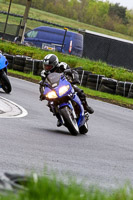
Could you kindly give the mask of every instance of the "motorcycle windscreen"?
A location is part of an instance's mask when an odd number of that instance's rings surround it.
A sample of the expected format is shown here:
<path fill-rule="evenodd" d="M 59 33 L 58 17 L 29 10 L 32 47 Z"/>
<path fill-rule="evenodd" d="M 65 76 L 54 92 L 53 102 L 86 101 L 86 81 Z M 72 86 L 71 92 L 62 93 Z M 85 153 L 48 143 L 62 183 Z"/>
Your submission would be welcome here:
<path fill-rule="evenodd" d="M 58 86 L 62 73 L 58 73 L 54 72 L 55 73 L 52 73 L 47 76 L 47 80 L 46 81 L 50 84 L 52 85 L 57 84 Z"/>

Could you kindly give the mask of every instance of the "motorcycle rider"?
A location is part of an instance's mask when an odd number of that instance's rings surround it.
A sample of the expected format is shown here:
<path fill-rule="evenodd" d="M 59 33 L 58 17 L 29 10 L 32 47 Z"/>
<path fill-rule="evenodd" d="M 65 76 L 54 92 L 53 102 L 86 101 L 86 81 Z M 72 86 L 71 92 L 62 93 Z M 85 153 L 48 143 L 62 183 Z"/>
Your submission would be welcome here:
<path fill-rule="evenodd" d="M 41 94 L 40 95 L 40 99 L 41 101 L 45 99 L 44 94 L 43 96 L 44 88 L 44 83 L 46 78 L 49 73 L 57 72 L 58 73 L 64 73 L 72 77 L 72 81 L 71 83 L 74 89 L 77 93 L 77 94 L 81 101 L 85 111 L 86 111 L 90 114 L 94 113 L 94 110 L 87 104 L 86 97 L 82 89 L 78 88 L 75 84 L 79 84 L 80 83 L 79 78 L 79 76 L 76 70 L 70 68 L 68 64 L 64 62 L 59 62 L 59 60 L 57 56 L 53 54 L 49 54 L 45 56 L 43 60 L 43 69 L 45 70 L 42 70 L 41 75 L 42 81 L 40 81 L 40 87 L 39 89 Z M 60 126 L 59 120 L 57 123 L 57 126 Z"/>

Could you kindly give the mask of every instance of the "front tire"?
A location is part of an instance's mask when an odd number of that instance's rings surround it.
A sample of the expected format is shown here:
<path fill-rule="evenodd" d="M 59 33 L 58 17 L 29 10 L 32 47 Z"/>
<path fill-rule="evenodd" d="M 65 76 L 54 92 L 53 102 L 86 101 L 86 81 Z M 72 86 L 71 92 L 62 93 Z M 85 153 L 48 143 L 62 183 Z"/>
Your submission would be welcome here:
<path fill-rule="evenodd" d="M 65 124 L 65 125 L 68 129 L 72 135 L 77 136 L 79 134 L 79 130 L 76 119 L 74 117 L 72 111 L 69 107 L 63 107 L 62 109 L 61 107 L 60 113 L 62 116 L 64 120 Z"/>
<path fill-rule="evenodd" d="M 12 89 L 10 82 L 5 72 L 3 72 L 3 74 L 1 76 L 2 89 L 7 93 L 10 93 Z"/>

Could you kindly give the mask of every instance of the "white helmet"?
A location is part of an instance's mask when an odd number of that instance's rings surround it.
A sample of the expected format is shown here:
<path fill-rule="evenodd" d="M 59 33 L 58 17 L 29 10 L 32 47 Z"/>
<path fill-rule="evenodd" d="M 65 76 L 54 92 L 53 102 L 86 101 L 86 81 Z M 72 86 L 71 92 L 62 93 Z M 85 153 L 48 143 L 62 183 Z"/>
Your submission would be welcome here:
<path fill-rule="evenodd" d="M 45 56 L 43 60 L 43 67 L 45 71 L 50 72 L 48 71 L 53 72 L 54 70 L 54 68 L 58 66 L 59 62 L 59 60 L 57 56 L 53 54 L 49 54 Z"/>

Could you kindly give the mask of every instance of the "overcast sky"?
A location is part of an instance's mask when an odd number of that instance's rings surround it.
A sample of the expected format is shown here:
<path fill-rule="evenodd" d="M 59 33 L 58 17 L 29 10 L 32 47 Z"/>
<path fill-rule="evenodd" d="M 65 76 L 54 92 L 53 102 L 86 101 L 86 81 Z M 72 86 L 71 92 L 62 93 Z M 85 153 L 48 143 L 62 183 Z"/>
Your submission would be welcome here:
<path fill-rule="evenodd" d="M 121 6 L 127 7 L 127 9 L 133 9 L 133 0 L 109 0 L 110 3 L 114 3 L 114 4 L 116 3 L 120 3 Z M 102 0 L 105 1 L 107 0 Z"/>

